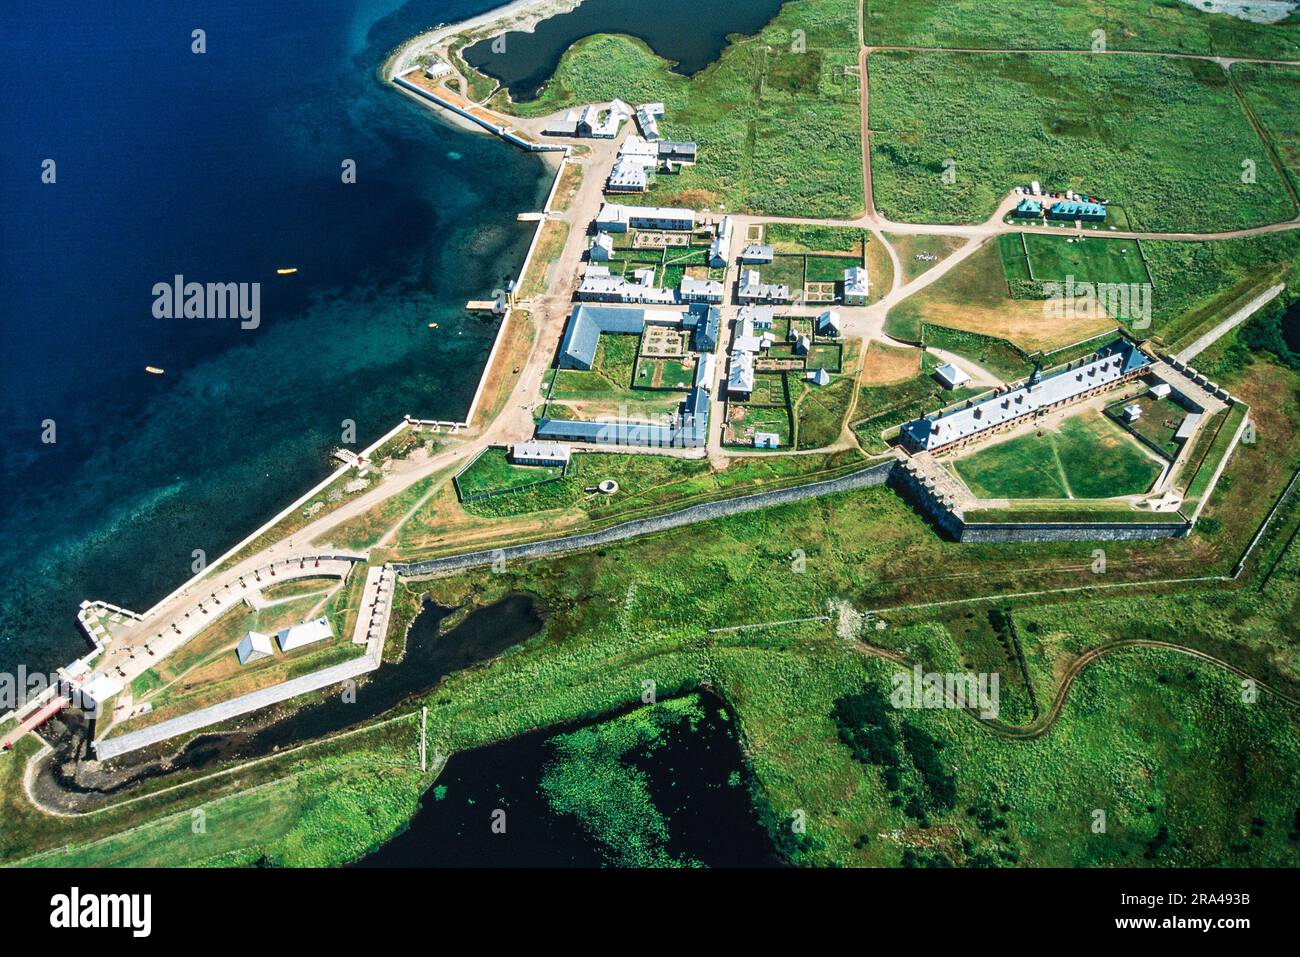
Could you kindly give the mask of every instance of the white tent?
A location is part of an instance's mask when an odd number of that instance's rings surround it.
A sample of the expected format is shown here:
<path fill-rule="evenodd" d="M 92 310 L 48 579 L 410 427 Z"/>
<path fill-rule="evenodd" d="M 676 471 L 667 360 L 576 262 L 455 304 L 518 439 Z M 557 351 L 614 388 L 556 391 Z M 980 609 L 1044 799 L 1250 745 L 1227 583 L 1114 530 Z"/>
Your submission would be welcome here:
<path fill-rule="evenodd" d="M 278 632 L 278 641 L 282 651 L 287 652 L 332 637 L 332 633 L 328 621 L 324 616 L 315 620 L 283 629 Z"/>
<path fill-rule="evenodd" d="M 237 648 L 237 655 L 241 665 L 245 665 L 252 661 L 273 656 L 274 652 L 270 638 L 266 635 L 255 631 L 249 631 L 244 635 Z"/>

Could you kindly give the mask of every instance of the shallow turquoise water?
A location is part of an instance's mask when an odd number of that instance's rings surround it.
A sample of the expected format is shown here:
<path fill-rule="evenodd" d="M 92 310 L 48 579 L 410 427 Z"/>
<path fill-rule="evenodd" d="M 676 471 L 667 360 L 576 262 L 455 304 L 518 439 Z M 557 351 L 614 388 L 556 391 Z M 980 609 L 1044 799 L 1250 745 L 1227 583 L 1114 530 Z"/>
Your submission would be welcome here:
<path fill-rule="evenodd" d="M 541 203 L 551 180 L 542 162 L 488 138 L 455 130 L 380 82 L 376 72 L 391 49 L 420 30 L 492 7 L 491 0 L 334 0 L 253 6 L 222 0 L 185 5 L 142 0 L 64 10 L 41 7 L 0 11 L 0 138 L 13 147 L 0 156 L 0 296 L 3 492 L 0 544 L 6 586 L 0 593 L 0 671 L 60 665 L 86 649 L 74 619 L 78 602 L 89 597 L 143 610 L 188 578 L 194 548 L 214 558 L 327 474 L 344 419 L 356 421 L 358 447 L 386 432 L 405 413 L 442 419 L 464 416 L 495 332 L 495 320 L 464 313 L 465 301 L 486 296 L 516 274 L 532 231 L 514 216 Z M 261 282 L 261 324 L 250 331 L 229 320 L 154 319 L 152 285 L 176 275 L 203 282 Z M 57 160 L 56 183 L 39 181 L 44 158 Z M 341 183 L 342 160 L 356 160 L 357 183 Z M 195 27 L 206 30 L 206 53 L 190 51 Z M 56 443 L 40 442 L 45 421 L 56 423 Z M 274 274 L 287 264 L 301 271 L 289 280 Z M 161 378 L 143 373 L 146 364 L 167 369 Z"/>

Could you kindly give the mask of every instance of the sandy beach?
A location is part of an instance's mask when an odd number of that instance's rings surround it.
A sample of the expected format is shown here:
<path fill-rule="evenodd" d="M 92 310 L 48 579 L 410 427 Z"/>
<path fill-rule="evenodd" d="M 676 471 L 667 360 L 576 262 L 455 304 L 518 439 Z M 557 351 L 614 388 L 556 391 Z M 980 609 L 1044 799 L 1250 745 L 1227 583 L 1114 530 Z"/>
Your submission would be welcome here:
<path fill-rule="evenodd" d="M 509 31 L 532 32 L 538 23 L 549 18 L 575 9 L 583 0 L 516 0 L 474 17 L 455 23 L 443 25 L 412 38 L 395 51 L 385 64 L 383 70 L 384 79 L 390 80 L 417 67 L 419 57 L 434 53 L 446 58 L 447 41 L 468 33 L 492 34 Z"/>

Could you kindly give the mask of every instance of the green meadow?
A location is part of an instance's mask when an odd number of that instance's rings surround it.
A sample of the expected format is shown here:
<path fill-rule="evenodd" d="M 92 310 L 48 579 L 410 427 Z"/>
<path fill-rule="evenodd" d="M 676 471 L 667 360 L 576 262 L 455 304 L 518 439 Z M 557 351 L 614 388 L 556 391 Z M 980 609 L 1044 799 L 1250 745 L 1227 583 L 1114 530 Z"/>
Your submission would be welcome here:
<path fill-rule="evenodd" d="M 1062 0 L 1039 4 L 990 3 L 985 0 L 863 0 L 865 38 L 868 44 L 955 48 L 1092 50 L 1099 40 L 1109 49 L 1155 51 L 1205 55 L 1300 59 L 1300 17 L 1294 14 L 1279 24 L 1263 25 L 1222 14 L 1210 14 L 1178 0 Z"/>
<path fill-rule="evenodd" d="M 1280 162 L 1288 173 L 1293 193 L 1300 189 L 1300 67 L 1244 63 L 1233 67 L 1233 77 L 1246 103 L 1266 132 Z"/>
<path fill-rule="evenodd" d="M 1297 209 L 1221 67 L 1202 61 L 1146 57 L 1037 54 L 882 52 L 870 57 L 873 185 L 880 212 L 898 221 L 968 223 L 985 220 L 1011 188 L 1037 179 L 1048 189 L 1084 191 L 1124 206 L 1132 229 L 1143 231 L 1215 231 L 1275 222 L 1294 217 Z M 1256 183 L 1242 183 L 1242 158 L 1258 157 Z M 955 163 L 955 182 L 943 180 L 948 159 Z"/>
<path fill-rule="evenodd" d="M 691 79 L 672 72 L 669 64 L 640 41 L 624 36 L 593 36 L 571 46 L 537 100 L 512 104 L 503 92 L 492 99 L 492 106 L 520 116 L 542 116 L 581 104 L 618 97 L 632 103 L 663 101 L 668 109 L 663 126 L 666 136 L 698 142 L 701 162 L 673 175 L 660 176 L 646 202 L 773 214 L 833 216 L 858 215 L 863 205 L 856 9 L 846 0 L 791 0 L 756 37 L 738 39 L 724 50 L 719 60 Z"/>

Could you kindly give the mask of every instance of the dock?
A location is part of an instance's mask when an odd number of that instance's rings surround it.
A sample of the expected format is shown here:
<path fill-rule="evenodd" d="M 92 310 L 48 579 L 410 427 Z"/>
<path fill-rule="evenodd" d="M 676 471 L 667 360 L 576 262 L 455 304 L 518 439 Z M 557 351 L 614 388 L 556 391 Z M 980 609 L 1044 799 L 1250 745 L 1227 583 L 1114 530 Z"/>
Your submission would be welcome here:
<path fill-rule="evenodd" d="M 412 70 L 404 76 L 394 77 L 393 82 L 413 94 L 434 103 L 479 126 L 509 143 L 529 152 L 565 152 L 569 148 L 564 145 L 540 142 L 527 133 L 510 126 L 503 117 L 422 76 L 418 70 Z"/>

